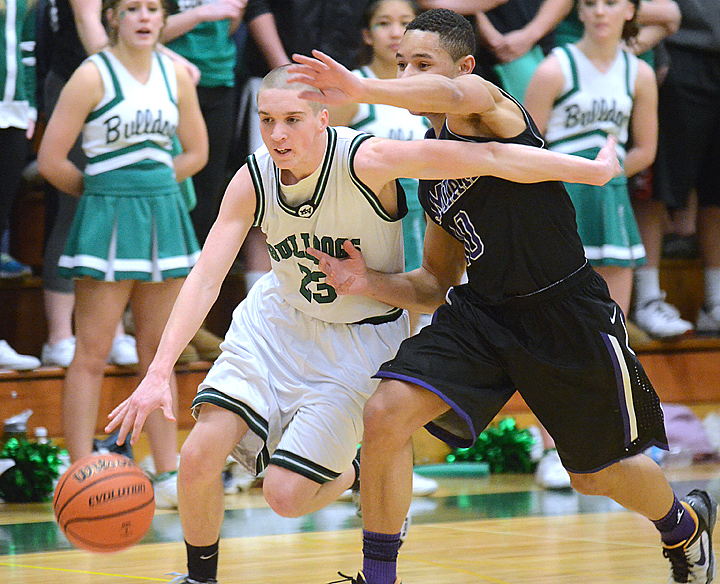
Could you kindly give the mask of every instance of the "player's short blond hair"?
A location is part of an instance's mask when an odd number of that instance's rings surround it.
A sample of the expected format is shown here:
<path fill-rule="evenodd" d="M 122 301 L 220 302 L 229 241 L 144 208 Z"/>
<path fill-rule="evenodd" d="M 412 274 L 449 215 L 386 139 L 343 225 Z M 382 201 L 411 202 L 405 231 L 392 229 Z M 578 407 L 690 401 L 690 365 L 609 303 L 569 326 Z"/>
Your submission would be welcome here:
<path fill-rule="evenodd" d="M 258 95 L 263 91 L 267 89 L 285 89 L 298 92 L 303 91 L 311 91 L 320 93 L 318 89 L 306 84 L 297 82 L 289 83 L 287 81 L 289 74 L 287 70 L 290 64 L 277 67 L 272 70 L 263 78 L 258 91 Z M 306 100 L 314 114 L 317 114 L 324 109 L 324 105 L 316 101 Z"/>

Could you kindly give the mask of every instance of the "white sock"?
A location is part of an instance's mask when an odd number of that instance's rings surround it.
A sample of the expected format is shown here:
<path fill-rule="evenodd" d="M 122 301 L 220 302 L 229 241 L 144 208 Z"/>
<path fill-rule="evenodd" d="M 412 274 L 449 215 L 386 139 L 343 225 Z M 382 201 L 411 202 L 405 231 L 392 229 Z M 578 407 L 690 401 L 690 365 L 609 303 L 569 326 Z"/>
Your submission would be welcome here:
<path fill-rule="evenodd" d="M 720 268 L 706 268 L 704 271 L 705 304 L 710 308 L 720 306 Z"/>
<path fill-rule="evenodd" d="M 249 292 L 254 285 L 261 277 L 268 272 L 262 271 L 247 271 L 244 275 L 244 279 L 246 287 L 246 292 Z"/>
<path fill-rule="evenodd" d="M 659 269 L 656 267 L 640 267 L 635 269 L 634 278 L 634 288 L 635 306 L 641 306 L 648 302 L 657 298 L 661 297 L 662 293 L 659 280 Z"/>

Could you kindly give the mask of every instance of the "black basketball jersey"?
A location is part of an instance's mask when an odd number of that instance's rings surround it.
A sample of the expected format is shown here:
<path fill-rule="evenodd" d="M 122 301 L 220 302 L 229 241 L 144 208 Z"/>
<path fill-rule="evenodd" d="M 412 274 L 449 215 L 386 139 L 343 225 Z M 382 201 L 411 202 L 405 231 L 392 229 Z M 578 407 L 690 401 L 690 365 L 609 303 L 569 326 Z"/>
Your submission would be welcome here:
<path fill-rule="evenodd" d="M 497 304 L 512 297 L 531 294 L 563 279 L 584 265 L 586 261 L 582 244 L 577 231 L 575 210 L 563 184 L 556 181 L 531 184 L 521 184 L 490 176 L 480 176 L 460 179 L 420 181 L 419 200 L 431 219 L 464 244 L 469 285 L 484 303 Z M 544 141 L 528 113 L 518 103 L 526 117 L 526 129 L 516 137 L 508 139 L 459 136 L 451 132 L 445 124 L 438 139 L 482 142 L 494 141 L 544 147 Z M 435 138 L 434 130 L 430 129 L 425 138 Z"/>

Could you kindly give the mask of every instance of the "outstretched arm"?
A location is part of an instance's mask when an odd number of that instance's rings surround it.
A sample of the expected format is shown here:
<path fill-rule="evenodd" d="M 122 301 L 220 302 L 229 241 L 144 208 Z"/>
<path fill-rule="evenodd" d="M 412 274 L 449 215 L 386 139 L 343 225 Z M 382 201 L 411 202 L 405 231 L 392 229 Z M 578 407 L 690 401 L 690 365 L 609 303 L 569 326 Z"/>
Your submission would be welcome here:
<path fill-rule="evenodd" d="M 369 139 L 362 143 L 355 157 L 355 169 L 359 178 L 377 193 L 381 192 L 383 186 L 398 177 L 426 179 L 445 179 L 484 176 L 494 176 L 518 183 L 535 183 L 549 181 L 559 181 L 602 185 L 621 173 L 622 169 L 615 154 L 616 138 L 610 135 L 595 160 L 559 153 L 536 147 L 494 142 L 474 143 L 446 140 L 422 140 L 405 142 L 375 138 Z"/>
<path fill-rule="evenodd" d="M 389 105 L 415 111 L 456 115 L 480 115 L 496 107 L 495 98 L 488 89 L 489 85 L 476 75 L 464 74 L 452 79 L 444 76 L 430 73 L 394 79 L 380 79 L 358 78 L 342 65 L 324 53 L 314 50 L 313 58 L 296 54 L 292 57 L 296 63 L 289 68 L 288 82 L 301 82 L 316 88 L 320 92 L 308 91 L 299 93 L 301 98 L 320 102 L 329 105 L 338 105 L 352 102 Z"/>
<path fill-rule="evenodd" d="M 254 190 L 248 169 L 244 165 L 228 185 L 218 217 L 207 237 L 201 256 L 184 283 L 176 300 L 160 341 L 157 351 L 145 377 L 135 391 L 109 414 L 110 421 L 105 429 L 108 433 L 119 427 L 118 443 L 122 444 L 127 434 L 131 432 L 131 444 L 135 444 L 149 413 L 160 407 L 167 419 L 174 420 L 169 380 L 178 357 L 201 325 L 216 299 L 225 276 L 229 270 L 252 223 L 255 206 Z"/>

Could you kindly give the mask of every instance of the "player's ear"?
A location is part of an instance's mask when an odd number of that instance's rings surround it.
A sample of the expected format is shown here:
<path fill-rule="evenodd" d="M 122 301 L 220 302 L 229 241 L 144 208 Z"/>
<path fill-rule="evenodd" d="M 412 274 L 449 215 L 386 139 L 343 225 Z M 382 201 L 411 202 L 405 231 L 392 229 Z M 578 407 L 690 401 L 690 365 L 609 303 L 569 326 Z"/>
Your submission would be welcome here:
<path fill-rule="evenodd" d="M 475 59 L 473 55 L 466 55 L 457 61 L 458 73 L 459 75 L 468 74 L 472 73 L 475 68 Z"/>
<path fill-rule="evenodd" d="M 323 133 L 326 130 L 329 124 L 329 113 L 327 109 L 323 108 L 319 115 L 320 129 Z"/>

